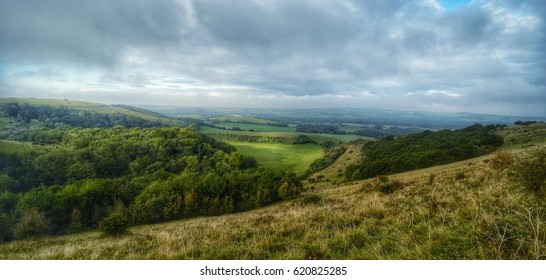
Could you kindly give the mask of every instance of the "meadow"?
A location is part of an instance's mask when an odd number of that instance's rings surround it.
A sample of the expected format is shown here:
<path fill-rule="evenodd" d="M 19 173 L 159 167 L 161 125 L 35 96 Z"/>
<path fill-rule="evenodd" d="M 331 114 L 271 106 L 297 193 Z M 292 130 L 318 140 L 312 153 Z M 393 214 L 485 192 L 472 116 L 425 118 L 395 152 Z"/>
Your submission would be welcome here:
<path fill-rule="evenodd" d="M 266 132 L 295 132 L 295 127 L 293 126 L 276 126 L 264 124 L 247 123 L 235 122 L 223 122 L 219 124 L 216 125 L 232 130 L 234 128 L 239 128 L 243 131 Z"/>
<path fill-rule="evenodd" d="M 327 141 L 335 141 L 348 142 L 356 140 L 369 140 L 373 139 L 373 138 L 351 134 L 347 134 L 343 135 L 339 134 L 325 134 L 307 133 L 303 133 L 287 131 L 282 131 L 286 127 L 268 126 L 262 125 L 254 131 L 243 131 L 223 130 L 215 128 L 207 127 L 200 127 L 199 132 L 214 137 L 221 134 L 242 135 L 255 136 L 278 137 L 295 137 L 299 135 L 304 135 L 308 137 L 313 141 L 319 144 L 321 144 Z M 235 126 L 242 128 L 244 124 L 240 124 L 230 123 L 230 125 Z"/>
<path fill-rule="evenodd" d="M 320 146 L 312 143 L 292 145 L 290 144 L 253 143 L 243 142 L 231 142 L 227 142 L 235 147 L 241 154 L 255 158 L 257 162 L 265 166 L 282 170 L 288 172 L 293 172 L 300 175 L 306 171 L 312 162 L 324 156 L 324 152 Z"/>
<path fill-rule="evenodd" d="M 273 124 L 281 124 L 277 121 L 260 118 L 236 115 L 231 115 L 233 116 L 225 116 L 208 118 L 205 120 L 210 121 L 215 121 L 227 123 L 239 123 L 258 124 L 264 125 Z"/>
<path fill-rule="evenodd" d="M 238 127 L 245 131 L 224 130 L 203 126 L 199 128 L 199 132 L 203 133 L 217 139 L 225 141 L 234 146 L 243 155 L 255 158 L 259 163 L 267 167 L 279 169 L 288 172 L 293 172 L 299 175 L 303 174 L 315 160 L 322 158 L 325 154 L 321 144 L 329 141 L 333 141 L 347 143 L 354 140 L 369 140 L 370 138 L 350 134 L 344 135 L 326 134 L 304 133 L 295 132 L 293 126 L 284 127 L 259 124 L 224 122 L 216 125 L 227 127 Z M 255 137 L 271 139 L 294 139 L 300 135 L 305 135 L 308 139 L 315 143 L 296 144 L 274 143 L 259 143 L 248 141 L 244 141 L 246 137 Z M 255 131 L 247 131 L 252 128 Z"/>

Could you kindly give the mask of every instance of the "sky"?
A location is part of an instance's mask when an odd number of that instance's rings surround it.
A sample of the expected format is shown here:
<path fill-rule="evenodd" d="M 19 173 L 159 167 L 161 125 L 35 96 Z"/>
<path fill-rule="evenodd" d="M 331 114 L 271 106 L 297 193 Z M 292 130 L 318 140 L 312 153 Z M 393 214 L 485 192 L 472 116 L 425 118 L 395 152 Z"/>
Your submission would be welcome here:
<path fill-rule="evenodd" d="M 312 0 L 235 0 L 227 1 L 205 0 L 93 0 L 0 0 L 0 97 L 25 97 L 67 99 L 114 104 L 143 104 L 188 107 L 326 108 L 345 107 L 444 112 L 461 112 L 546 117 L 546 0 L 389 0 Z"/>

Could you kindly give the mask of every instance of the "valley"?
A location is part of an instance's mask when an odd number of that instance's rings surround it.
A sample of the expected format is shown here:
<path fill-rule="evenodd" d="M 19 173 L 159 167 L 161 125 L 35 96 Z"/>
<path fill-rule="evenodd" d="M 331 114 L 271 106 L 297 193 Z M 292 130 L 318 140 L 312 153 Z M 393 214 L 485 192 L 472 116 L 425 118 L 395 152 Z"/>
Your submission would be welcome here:
<path fill-rule="evenodd" d="M 0 99 L 0 105 L 20 102 L 26 113 L 8 114 L 5 107 L 0 122 L 0 161 L 0 232 L 2 236 L 0 259 L 546 259 L 546 200 L 544 183 L 546 146 L 546 126 L 541 121 L 517 124 L 478 125 L 448 130 L 438 126 L 411 126 L 405 121 L 381 123 L 343 120 L 316 116 L 304 111 L 299 119 L 285 111 L 259 115 L 257 110 L 245 116 L 236 110 L 222 116 L 219 110 L 152 112 L 122 105 L 113 107 L 66 101 Z M 92 117 L 103 120 L 104 127 L 78 127 L 81 120 L 56 118 L 55 112 L 36 107 L 40 114 L 32 114 L 32 105 L 59 108 L 75 116 L 89 116 L 80 111 L 93 112 Z M 147 128 L 121 126 L 120 120 L 129 125 L 142 122 L 118 117 L 125 109 L 136 119 L 144 113 Z M 108 232 L 107 222 L 124 222 L 119 232 Z M 353 134 L 358 130 L 375 133 L 376 137 Z M 303 127 L 324 132 L 295 131 Z"/>

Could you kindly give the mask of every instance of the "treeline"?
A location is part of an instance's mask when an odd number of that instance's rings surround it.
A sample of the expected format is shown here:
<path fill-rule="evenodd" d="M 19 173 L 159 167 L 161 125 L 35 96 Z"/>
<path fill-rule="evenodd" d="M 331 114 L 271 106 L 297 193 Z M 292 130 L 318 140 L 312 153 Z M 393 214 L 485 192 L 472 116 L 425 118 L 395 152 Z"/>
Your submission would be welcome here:
<path fill-rule="evenodd" d="M 337 125 L 325 124 L 298 124 L 295 131 L 298 132 L 312 133 L 329 134 L 347 134 L 347 132 L 345 131 L 339 130 L 339 128 Z"/>
<path fill-rule="evenodd" d="M 436 132 L 427 131 L 398 138 L 390 137 L 366 143 L 362 149 L 364 158 L 361 164 L 348 166 L 345 171 L 345 177 L 349 180 L 354 180 L 424 168 L 472 158 L 491 151 L 495 148 L 503 144 L 503 138 L 495 134 L 495 126 L 484 126 L 478 124 L 459 130 L 444 130 Z"/>
<path fill-rule="evenodd" d="M 514 125 L 527 126 L 534 124 L 540 123 L 542 122 L 534 121 L 516 121 L 514 124 Z"/>
<path fill-rule="evenodd" d="M 423 131 L 423 129 L 409 127 L 405 127 L 393 126 L 387 127 L 380 125 L 373 125 L 369 127 L 363 127 L 351 133 L 361 136 L 365 136 L 375 138 L 379 138 L 386 137 L 391 135 L 396 137 L 410 134 L 414 133 L 418 133 Z"/>
<path fill-rule="evenodd" d="M 156 127 L 164 127 L 162 123 L 155 121 L 151 121 L 136 117 L 120 113 L 106 114 L 99 113 L 92 111 L 80 110 L 64 107 L 57 107 L 42 105 L 30 105 L 27 103 L 4 103 L 0 105 L 0 116 L 11 118 L 23 124 L 29 124 L 34 121 L 47 128 L 72 127 L 95 128 L 110 128 L 119 125 L 127 127 L 143 127 L 147 128 Z"/>
<path fill-rule="evenodd" d="M 59 234 L 96 228 L 100 225 L 115 224 L 120 221 L 127 224 L 137 224 L 170 220 L 201 215 L 214 215 L 247 210 L 297 196 L 302 188 L 301 184 L 295 176 L 257 166 L 255 159 L 242 156 L 233 147 L 198 133 L 190 128 L 150 129 L 115 127 L 111 129 L 73 129 L 61 131 L 62 137 L 58 148 L 43 149 L 36 151 L 12 151 L 0 149 L 0 240 L 8 240 L 43 234 Z"/>
<path fill-rule="evenodd" d="M 251 121 L 243 120 L 220 120 L 210 119 L 212 120 L 207 120 L 215 127 L 216 124 L 225 123 L 236 123 L 247 124 L 264 125 L 271 126 L 284 127 L 288 127 L 289 124 L 285 122 L 275 122 L 271 121 L 271 122 L 260 123 Z"/>
<path fill-rule="evenodd" d="M 232 134 L 224 133 L 226 134 L 219 133 L 215 133 L 214 138 L 219 140 L 228 141 L 248 142 L 253 143 L 265 143 L 288 144 L 295 144 L 316 143 L 307 136 L 305 135 L 299 135 L 291 137 L 292 136 L 275 136 L 259 135 L 237 134 Z"/>

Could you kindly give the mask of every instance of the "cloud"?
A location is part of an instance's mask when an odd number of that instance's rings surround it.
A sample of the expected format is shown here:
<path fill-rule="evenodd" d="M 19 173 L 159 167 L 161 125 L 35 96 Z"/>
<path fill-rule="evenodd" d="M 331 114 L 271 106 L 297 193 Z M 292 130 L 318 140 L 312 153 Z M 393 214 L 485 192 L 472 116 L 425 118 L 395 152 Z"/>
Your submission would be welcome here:
<path fill-rule="evenodd" d="M 36 63 L 80 63 L 101 66 L 111 66 L 118 62 L 124 51 L 127 47 L 142 47 L 151 46 L 155 48 L 165 44 L 176 43 L 180 38 L 179 30 L 183 20 L 179 5 L 173 2 L 165 1 L 112 1 L 100 0 L 96 1 L 44 0 L 35 0 L 11 1 L 3 0 L 0 15 L 0 33 L 2 37 L 0 43 L 3 59 L 9 61 Z"/>
<path fill-rule="evenodd" d="M 474 108 L 478 113 L 484 106 L 501 115 L 510 106 L 509 114 L 532 114 L 544 116 L 546 76 L 546 9 L 541 1 L 457 1 L 352 1 L 291 1 L 287 0 L 221 1 L 206 0 L 152 1 L 14 1 L 0 0 L 0 95 L 48 94 L 54 87 L 56 92 L 88 92 L 66 97 L 75 99 L 92 98 L 89 94 L 116 91 L 116 96 L 139 96 L 128 100 L 134 103 L 161 102 L 155 99 L 159 94 L 199 105 L 218 104 L 217 99 L 230 106 L 241 104 L 251 106 L 271 105 L 280 106 L 302 102 L 302 106 L 374 106 L 403 109 L 430 109 L 433 103 L 438 110 L 463 111 Z"/>

